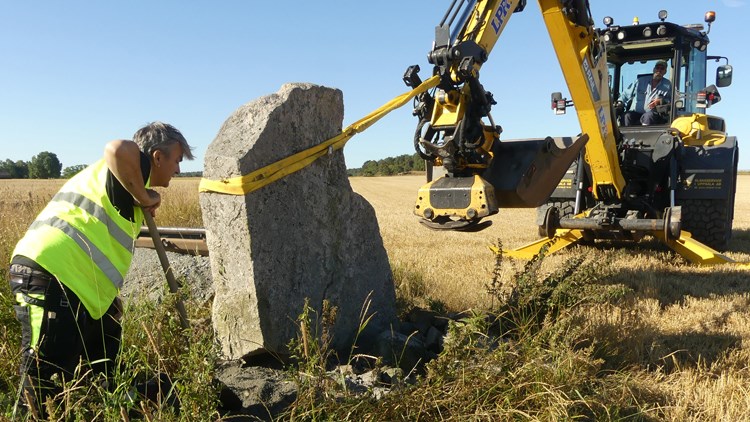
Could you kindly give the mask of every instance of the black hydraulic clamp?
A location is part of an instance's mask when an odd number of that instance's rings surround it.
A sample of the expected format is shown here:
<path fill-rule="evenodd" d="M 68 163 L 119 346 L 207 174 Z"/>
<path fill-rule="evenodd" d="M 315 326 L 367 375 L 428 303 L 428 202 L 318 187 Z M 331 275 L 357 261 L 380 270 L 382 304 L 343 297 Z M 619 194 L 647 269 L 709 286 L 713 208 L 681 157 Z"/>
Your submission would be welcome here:
<path fill-rule="evenodd" d="M 418 74 L 420 70 L 419 65 L 413 65 L 408 67 L 403 77 L 403 80 L 406 85 L 411 88 L 415 88 L 421 85 L 422 81 Z"/>

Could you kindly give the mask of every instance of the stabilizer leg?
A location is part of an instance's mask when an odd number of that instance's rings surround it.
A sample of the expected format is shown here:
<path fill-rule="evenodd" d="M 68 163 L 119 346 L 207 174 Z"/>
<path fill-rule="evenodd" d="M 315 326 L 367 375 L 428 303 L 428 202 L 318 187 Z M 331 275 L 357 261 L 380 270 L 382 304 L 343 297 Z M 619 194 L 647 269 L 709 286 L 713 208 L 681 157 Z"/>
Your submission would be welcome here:
<path fill-rule="evenodd" d="M 517 259 L 532 259 L 545 245 L 549 244 L 548 254 L 553 253 L 572 245 L 576 243 L 583 238 L 583 231 L 574 229 L 557 229 L 555 236 L 552 239 L 544 238 L 512 250 L 503 250 L 504 255 Z"/>
<path fill-rule="evenodd" d="M 734 263 L 750 269 L 750 263 L 738 263 L 732 259 L 705 245 L 692 238 L 692 234 L 682 229 L 679 239 L 675 239 L 667 238 L 663 232 L 659 231 L 655 231 L 650 234 L 659 239 L 673 250 L 689 261 L 694 264 L 705 266 Z"/>

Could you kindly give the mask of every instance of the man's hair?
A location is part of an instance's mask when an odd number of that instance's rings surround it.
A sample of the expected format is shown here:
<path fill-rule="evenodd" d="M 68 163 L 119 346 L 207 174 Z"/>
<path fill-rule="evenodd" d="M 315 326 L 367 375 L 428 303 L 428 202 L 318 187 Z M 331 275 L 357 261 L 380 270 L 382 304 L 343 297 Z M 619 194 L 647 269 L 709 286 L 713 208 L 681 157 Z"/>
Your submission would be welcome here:
<path fill-rule="evenodd" d="M 161 151 L 168 154 L 168 147 L 178 142 L 181 145 L 183 153 L 183 157 L 192 160 L 194 157 L 192 153 L 192 148 L 178 129 L 168 124 L 157 121 L 148 124 L 138 130 L 133 136 L 133 140 L 139 147 L 142 151 L 150 157 L 154 151 Z"/>

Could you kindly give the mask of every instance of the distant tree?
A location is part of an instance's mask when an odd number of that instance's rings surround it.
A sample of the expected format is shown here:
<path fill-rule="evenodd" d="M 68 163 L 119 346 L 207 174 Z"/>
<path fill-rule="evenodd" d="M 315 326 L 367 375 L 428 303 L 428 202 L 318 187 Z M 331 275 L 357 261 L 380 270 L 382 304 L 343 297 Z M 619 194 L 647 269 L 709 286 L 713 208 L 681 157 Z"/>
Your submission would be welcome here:
<path fill-rule="evenodd" d="M 424 171 L 425 169 L 425 160 L 420 157 L 416 154 L 415 154 L 411 156 L 411 163 L 410 168 L 411 166 L 412 171 Z"/>
<path fill-rule="evenodd" d="M 70 178 L 74 176 L 81 171 L 87 167 L 87 166 L 83 164 L 78 164 L 80 165 L 75 165 L 67 167 L 65 167 L 62 171 L 62 178 Z"/>
<path fill-rule="evenodd" d="M 4 173 L 8 175 L 5 177 L 15 178 L 14 175 L 15 169 L 15 165 L 13 161 L 9 159 L 5 159 L 7 160 L 0 162 L 0 173 Z"/>
<path fill-rule="evenodd" d="M 363 165 L 361 170 L 361 174 L 364 176 L 374 176 L 377 174 L 378 168 L 378 164 L 377 162 L 372 160 L 367 160 Z"/>
<path fill-rule="evenodd" d="M 21 160 L 17 160 L 15 163 L 15 167 L 17 174 L 17 178 L 22 179 L 29 178 L 29 171 L 28 162 Z"/>
<path fill-rule="evenodd" d="M 42 179 L 59 178 L 61 174 L 62 165 L 55 153 L 45 151 L 33 156 L 29 164 L 29 178 Z"/>
<path fill-rule="evenodd" d="M 3 160 L 5 161 L 0 161 L 0 172 L 8 173 L 8 177 L 15 179 L 28 178 L 28 167 L 26 162 L 19 160 L 15 162 L 9 159 Z"/>

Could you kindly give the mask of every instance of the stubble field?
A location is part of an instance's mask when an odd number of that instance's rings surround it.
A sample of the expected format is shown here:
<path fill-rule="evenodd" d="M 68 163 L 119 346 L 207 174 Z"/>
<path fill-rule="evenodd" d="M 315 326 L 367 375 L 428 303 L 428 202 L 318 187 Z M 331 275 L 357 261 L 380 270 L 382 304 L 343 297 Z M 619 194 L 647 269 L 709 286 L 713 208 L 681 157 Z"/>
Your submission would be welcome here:
<path fill-rule="evenodd" d="M 612 339 L 625 358 L 623 363 L 636 383 L 653 389 L 654 394 L 665 398 L 670 405 L 654 410 L 655 419 L 676 421 L 693 420 L 748 420 L 750 413 L 750 271 L 737 269 L 730 266 L 700 268 L 689 264 L 658 242 L 645 240 L 637 244 L 600 244 L 596 247 L 578 247 L 546 257 L 545 268 L 551 271 L 578 257 L 607 268 L 607 283 L 633 289 L 628 299 L 615 305 L 587 307 L 583 309 L 590 334 Z M 420 226 L 411 212 L 417 189 L 424 181 L 423 176 L 402 176 L 387 178 L 350 178 L 353 189 L 368 199 L 375 209 L 393 270 L 424 277 L 425 295 L 456 310 L 490 306 L 492 299 L 485 288 L 492 276 L 494 256 L 487 246 L 500 240 L 505 248 L 514 248 L 536 240 L 535 210 L 506 209 L 491 217 L 493 225 L 479 233 L 435 232 Z M 726 255 L 737 261 L 750 262 L 750 175 L 739 175 L 732 240 Z M 402 283 L 409 283 L 409 277 L 400 279 Z"/>
<path fill-rule="evenodd" d="M 637 400 L 646 400 L 641 409 L 645 420 L 747 420 L 750 408 L 750 271 L 728 266 L 701 268 L 693 266 L 655 241 L 646 240 L 636 244 L 599 244 L 595 247 L 577 247 L 546 257 L 543 270 L 551 271 L 579 259 L 605 269 L 604 283 L 628 290 L 624 300 L 579 307 L 575 311 L 583 318 L 578 336 L 602 339 L 617 357 L 617 370 L 625 372 L 629 389 L 639 386 Z M 493 275 L 495 257 L 488 247 L 499 242 L 506 248 L 513 248 L 536 240 L 535 211 L 521 209 L 501 210 L 489 228 L 473 233 L 432 231 L 420 225 L 412 212 L 413 201 L 424 176 L 350 178 L 352 188 L 367 199 L 375 209 L 384 243 L 390 259 L 399 296 L 423 306 L 438 306 L 448 311 L 489 308 L 497 298 L 486 291 Z M 0 261 L 7 263 L 13 247 L 40 209 L 63 182 L 0 180 Z M 195 226 L 202 225 L 197 198 L 198 179 L 174 179 L 172 187 L 163 192 L 163 205 L 156 218 L 158 226 Z M 738 261 L 750 261 L 750 175 L 741 175 L 738 182 L 733 237 L 727 255 Z M 524 265 L 505 260 L 505 278 Z M 12 381 L 13 366 L 6 361 L 0 369 Z M 15 354 L 5 344 L 0 349 L 4 359 Z M 0 273 L 7 280 L 7 266 Z M 6 294 L 7 286 L 0 293 Z"/>

